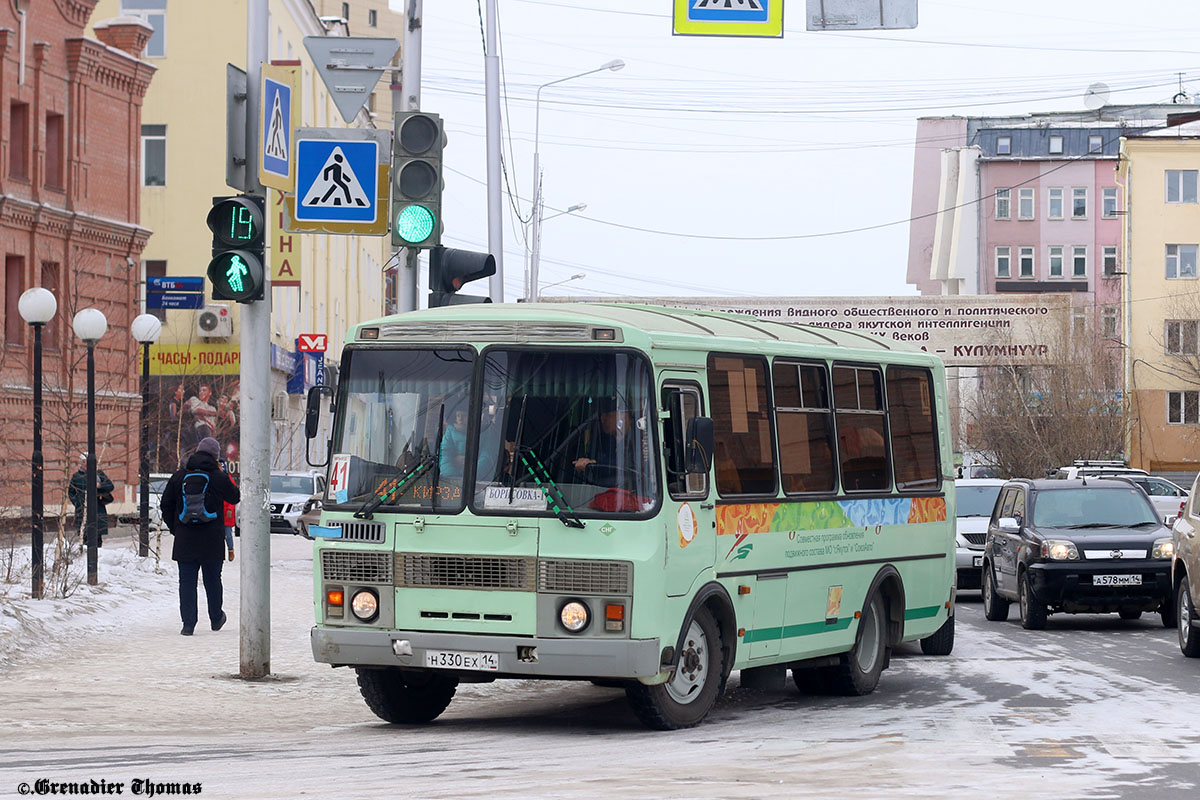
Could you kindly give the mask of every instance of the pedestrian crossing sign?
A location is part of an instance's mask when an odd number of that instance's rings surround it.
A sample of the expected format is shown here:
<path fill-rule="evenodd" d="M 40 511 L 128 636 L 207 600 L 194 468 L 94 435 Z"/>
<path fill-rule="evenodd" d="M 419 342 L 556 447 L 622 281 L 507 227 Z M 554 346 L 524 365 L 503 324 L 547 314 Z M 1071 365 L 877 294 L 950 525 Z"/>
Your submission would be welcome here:
<path fill-rule="evenodd" d="M 783 0 L 674 0 L 673 32 L 677 35 L 729 36 L 744 37 L 773 37 L 778 38 L 783 36 Z"/>
<path fill-rule="evenodd" d="M 259 182 L 266 186 L 285 191 L 292 191 L 295 176 L 292 144 L 295 130 L 299 122 L 296 85 L 296 76 L 300 62 L 281 62 L 262 65 L 261 112 L 259 123 Z"/>
<path fill-rule="evenodd" d="M 294 218 L 299 222 L 376 222 L 380 207 L 377 196 L 379 145 L 376 140 L 326 139 L 298 139 L 296 143 L 297 173 Z"/>

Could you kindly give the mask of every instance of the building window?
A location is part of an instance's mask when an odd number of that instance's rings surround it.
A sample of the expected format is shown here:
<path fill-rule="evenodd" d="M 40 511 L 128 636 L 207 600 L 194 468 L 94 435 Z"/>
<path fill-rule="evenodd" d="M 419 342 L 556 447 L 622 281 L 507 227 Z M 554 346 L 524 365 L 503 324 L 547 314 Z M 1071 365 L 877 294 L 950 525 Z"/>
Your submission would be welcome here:
<path fill-rule="evenodd" d="M 1104 338 L 1111 339 L 1118 339 L 1118 307 L 1114 305 L 1106 305 L 1102 307 L 1102 334 Z"/>
<path fill-rule="evenodd" d="M 1064 137 L 1061 135 L 1051 135 L 1049 138 L 1049 154 L 1062 154 L 1064 151 Z"/>
<path fill-rule="evenodd" d="M 1090 135 L 1088 138 L 1088 152 L 1091 154 L 1101 154 L 1103 150 L 1103 137 L 1099 135 Z"/>
<path fill-rule="evenodd" d="M 43 262 L 42 269 L 41 287 L 46 289 L 52 293 L 58 301 L 58 306 L 61 310 L 63 306 L 61 297 L 60 276 L 61 272 L 59 263 L 49 262 Z M 43 348 L 56 351 L 60 348 L 57 330 L 62 314 L 56 314 L 55 318 L 45 325 L 43 331 Z"/>
<path fill-rule="evenodd" d="M 1169 424 L 1200 424 L 1200 391 L 1192 390 L 1188 391 L 1167 391 L 1167 420 Z"/>
<path fill-rule="evenodd" d="M 377 27 L 378 23 L 378 12 L 374 9 L 369 9 L 368 12 L 368 26 L 372 28 Z"/>
<path fill-rule="evenodd" d="M 141 129 L 142 143 L 142 186 L 166 186 L 166 125 L 142 125 Z"/>
<path fill-rule="evenodd" d="M 1197 181 L 1200 170 L 1166 170 L 1166 203 L 1197 203 Z"/>
<path fill-rule="evenodd" d="M 1073 337 L 1081 337 L 1086 336 L 1087 328 L 1087 309 L 1082 307 L 1073 307 L 1071 310 L 1071 329 Z"/>
<path fill-rule="evenodd" d="M 1011 278 L 1010 251 L 1010 246 L 997 246 L 995 249 L 995 261 L 996 277 L 1001 278 Z"/>
<path fill-rule="evenodd" d="M 1074 246 L 1072 249 L 1072 276 L 1078 278 L 1086 278 L 1087 274 L 1087 250 L 1086 246 Z"/>
<path fill-rule="evenodd" d="M 998 136 L 996 140 L 996 153 L 999 155 L 1011 155 L 1011 136 Z"/>
<path fill-rule="evenodd" d="M 1102 262 L 1103 274 L 1106 276 L 1113 276 L 1118 270 L 1118 259 L 1117 254 L 1118 250 L 1117 246 L 1104 246 L 1102 252 Z"/>
<path fill-rule="evenodd" d="M 1198 320 L 1166 320 L 1165 325 L 1165 335 L 1164 350 L 1167 355 L 1196 355 L 1198 351 Z"/>
<path fill-rule="evenodd" d="M 832 414 L 829 399 L 826 366 L 783 362 L 776 360 L 773 370 L 776 423 L 779 440 L 780 468 L 784 493 L 789 494 L 835 490 L 836 476 L 834 467 Z"/>
<path fill-rule="evenodd" d="M 1064 248 L 1061 246 L 1049 246 L 1049 278 L 1059 278 L 1063 277 Z"/>
<path fill-rule="evenodd" d="M 1030 220 L 1034 218 L 1035 209 L 1034 192 L 1034 188 L 1020 188 L 1018 192 L 1018 218 L 1022 220 Z"/>
<path fill-rule="evenodd" d="M 1020 247 L 1018 256 L 1019 260 L 1019 278 L 1034 278 L 1034 247 Z"/>
<path fill-rule="evenodd" d="M 350 3 L 344 1 L 341 5 L 341 15 L 342 19 L 348 22 L 350 18 Z"/>
<path fill-rule="evenodd" d="M 10 107 L 9 166 L 8 173 L 11 178 L 27 180 L 29 176 L 29 107 L 27 103 L 13 102 Z"/>
<path fill-rule="evenodd" d="M 121 0 L 121 15 L 133 16 L 143 20 L 153 28 L 153 32 L 143 52 L 144 57 L 157 58 L 165 56 L 166 19 L 166 6 L 167 0 Z"/>
<path fill-rule="evenodd" d="M 147 297 L 149 297 L 149 279 L 153 277 L 166 277 L 167 273 L 167 260 L 147 260 L 144 262 L 147 282 Z M 160 308 L 150 308 L 148 301 L 146 313 L 153 315 L 166 322 L 166 309 Z"/>
<path fill-rule="evenodd" d="M 1062 219 L 1064 206 L 1064 191 L 1062 187 L 1052 187 L 1049 189 L 1048 202 L 1048 219 Z"/>
<path fill-rule="evenodd" d="M 1167 244 L 1166 251 L 1165 274 L 1167 279 L 1196 278 L 1197 253 L 1198 246 L 1194 244 Z"/>
<path fill-rule="evenodd" d="M 1117 215 L 1117 191 L 1116 187 L 1104 187 L 1102 190 L 1102 218 L 1115 218 Z"/>
<path fill-rule="evenodd" d="M 44 185 L 49 188 L 60 189 L 64 188 L 64 115 L 51 113 L 46 115 L 45 170 Z"/>
<path fill-rule="evenodd" d="M 776 494 L 776 485 L 766 359 L 745 356 L 710 354 L 707 361 L 709 392 L 717 444 L 714 454 L 714 465 L 718 492 L 722 495 Z"/>
<path fill-rule="evenodd" d="M 1072 219 L 1086 219 L 1087 215 L 1087 189 L 1084 187 L 1074 187 L 1072 190 Z"/>
<path fill-rule="evenodd" d="M 20 296 L 24 290 L 24 260 L 23 256 L 9 255 L 5 257 L 5 304 L 6 314 L 4 324 L 5 343 L 9 345 L 21 345 L 23 341 L 23 330 L 26 324 L 20 315 L 18 305 Z"/>
<path fill-rule="evenodd" d="M 997 188 L 995 191 L 995 218 L 999 220 L 1006 220 L 1010 219 L 1010 194 L 1011 190 L 1008 188 Z"/>

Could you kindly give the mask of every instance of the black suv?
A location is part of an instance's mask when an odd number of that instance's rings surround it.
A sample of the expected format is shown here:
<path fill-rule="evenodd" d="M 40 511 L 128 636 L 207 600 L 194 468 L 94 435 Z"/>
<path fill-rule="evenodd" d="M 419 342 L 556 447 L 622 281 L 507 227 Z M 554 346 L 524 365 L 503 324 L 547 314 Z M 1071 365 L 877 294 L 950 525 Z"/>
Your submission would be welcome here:
<path fill-rule="evenodd" d="M 1136 619 L 1145 611 L 1159 611 L 1164 626 L 1172 627 L 1175 623 L 1170 577 L 1172 537 L 1143 491 L 1123 481 L 1092 478 L 1080 480 L 1011 480 L 1001 489 L 989 525 L 983 560 L 982 589 L 985 615 L 989 621 L 1007 620 L 1010 601 L 1019 601 L 1021 622 L 1025 629 L 1042 629 L 1050 612 L 1095 613 L 1119 612 L 1123 619 Z"/>

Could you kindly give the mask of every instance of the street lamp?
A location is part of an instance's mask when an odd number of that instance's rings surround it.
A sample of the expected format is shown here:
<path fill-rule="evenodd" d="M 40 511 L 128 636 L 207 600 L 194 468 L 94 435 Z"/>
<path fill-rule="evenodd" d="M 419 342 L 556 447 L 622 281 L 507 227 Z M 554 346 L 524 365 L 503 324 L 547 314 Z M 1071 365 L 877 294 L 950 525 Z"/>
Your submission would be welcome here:
<path fill-rule="evenodd" d="M 549 284 L 541 288 L 538 293 L 539 295 L 547 289 L 576 280 L 582 279 L 586 277 L 586 273 L 577 273 L 566 279 Z"/>
<path fill-rule="evenodd" d="M 139 556 L 144 557 L 148 556 L 149 540 L 149 406 L 150 399 L 149 388 L 149 369 L 150 345 L 156 342 L 161 333 L 162 323 L 155 315 L 143 314 L 136 317 L 131 323 L 131 332 L 135 340 L 142 345 L 142 364 L 141 387 L 142 398 L 140 434 L 140 461 L 139 470 L 140 492 L 139 515 Z"/>
<path fill-rule="evenodd" d="M 33 328 L 33 450 L 32 454 L 31 497 L 32 536 L 31 545 L 32 575 L 32 598 L 39 599 L 43 597 L 44 525 L 43 505 L 44 493 L 44 459 L 42 449 L 42 327 L 54 317 L 57 309 L 57 302 L 53 294 L 45 288 L 35 287 L 25 291 L 18 300 L 19 315 Z"/>
<path fill-rule="evenodd" d="M 523 295 L 527 302 L 538 295 L 537 286 L 532 282 L 530 265 L 531 261 L 531 244 L 528 235 L 525 242 L 525 286 Z M 541 224 L 552 219 L 586 209 L 588 204 L 584 203 L 571 205 L 567 209 L 548 216 L 539 216 L 544 204 L 539 202 L 532 213 L 538 217 L 538 225 L 537 229 L 539 240 L 541 232 Z M 540 267 L 540 241 L 537 247 L 538 258 Z"/>
<path fill-rule="evenodd" d="M 77 337 L 87 345 L 87 394 L 88 398 L 87 419 L 88 447 L 86 463 L 86 516 L 85 539 L 87 546 L 87 581 L 90 586 L 98 584 L 97 563 L 98 559 L 97 500 L 97 468 L 95 436 L 95 374 L 94 345 L 107 331 L 107 321 L 105 315 L 97 308 L 87 308 L 78 312 L 73 318 L 72 327 Z"/>
<path fill-rule="evenodd" d="M 535 147 L 533 161 L 534 184 L 531 226 L 532 230 L 529 237 L 531 253 L 529 268 L 529 288 L 527 302 L 537 302 L 538 275 L 540 248 L 540 235 L 542 198 L 541 193 L 542 182 L 539 161 L 540 117 L 540 94 L 543 89 L 553 85 L 603 71 L 618 71 L 626 65 L 622 59 L 614 59 L 594 69 L 548 82 L 539 86 L 535 95 Z"/>

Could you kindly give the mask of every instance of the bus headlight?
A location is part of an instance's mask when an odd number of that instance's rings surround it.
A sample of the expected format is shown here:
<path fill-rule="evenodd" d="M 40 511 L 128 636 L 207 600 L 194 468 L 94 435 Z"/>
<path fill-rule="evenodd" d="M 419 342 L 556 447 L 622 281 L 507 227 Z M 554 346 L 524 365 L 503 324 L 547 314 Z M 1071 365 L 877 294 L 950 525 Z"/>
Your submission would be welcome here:
<path fill-rule="evenodd" d="M 1172 538 L 1161 538 L 1154 541 L 1151 557 L 1155 559 L 1169 559 L 1173 557 L 1174 553 L 1174 544 Z"/>
<path fill-rule="evenodd" d="M 353 597 L 351 603 L 351 608 L 356 618 L 365 622 L 374 619 L 378 612 L 378 599 L 373 591 L 364 589 L 357 592 Z"/>
<path fill-rule="evenodd" d="M 573 600 L 566 603 L 560 608 L 560 620 L 565 629 L 571 632 L 579 632 L 586 628 L 589 622 L 589 614 L 587 606 L 583 602 Z"/>

